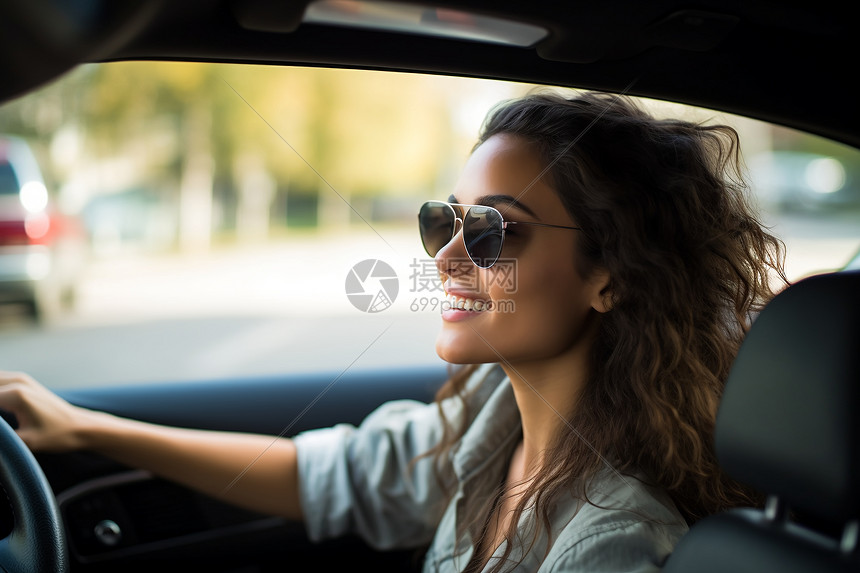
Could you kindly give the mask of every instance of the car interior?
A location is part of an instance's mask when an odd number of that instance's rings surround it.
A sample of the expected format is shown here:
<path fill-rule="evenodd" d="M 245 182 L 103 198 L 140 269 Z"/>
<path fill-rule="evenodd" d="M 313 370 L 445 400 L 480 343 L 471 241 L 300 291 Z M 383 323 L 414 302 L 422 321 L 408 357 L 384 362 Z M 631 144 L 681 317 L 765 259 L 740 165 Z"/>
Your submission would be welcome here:
<path fill-rule="evenodd" d="M 67 0 L 7 0 L 0 7 L 0 135 L 19 126 L 7 118 L 31 116 L 46 141 L 60 128 L 25 103 L 44 90 L 65 94 L 82 109 L 104 103 L 72 100 L 77 80 L 126 65 L 165 64 L 181 87 L 185 63 L 271 70 L 363 73 L 384 96 L 411 102 L 397 118 L 404 123 L 424 113 L 417 92 L 399 94 L 382 78 L 443 78 L 595 90 L 702 109 L 773 126 L 785 142 L 799 132 L 816 139 L 805 173 L 822 173 L 841 156 L 838 189 L 787 190 L 781 200 L 809 261 L 755 320 L 730 375 L 717 420 L 715 448 L 727 473 L 767 495 L 767 505 L 710 516 L 694 525 L 664 566 L 666 572 L 860 571 L 860 497 L 855 486 L 860 475 L 860 270 L 855 270 L 860 251 L 860 127 L 851 65 L 857 51 L 853 6 L 826 0 L 817 3 L 637 1 L 583 2 L 304 0 L 71 1 Z M 167 334 L 153 330 L 147 339 L 97 338 L 94 328 L 69 329 L 0 319 L 0 370 L 57 371 L 56 392 L 75 404 L 132 418 L 176 426 L 285 436 L 340 423 L 357 424 L 380 404 L 397 398 L 430 402 L 451 371 L 441 360 L 414 360 L 396 345 L 368 367 L 354 366 L 387 329 L 373 306 L 364 308 L 365 339 L 354 342 L 335 317 L 313 345 L 324 351 L 319 362 L 294 370 L 228 370 L 230 350 L 209 340 L 217 319 L 186 330 L 179 322 L 164 322 L 177 338 L 160 354 L 147 347 Z M 0 424 L 0 481 L 10 502 L 0 510 L 0 567 L 8 571 L 80 572 L 170 570 L 259 573 L 286 569 L 420 571 L 422 548 L 378 552 L 356 537 L 311 544 L 300 524 L 239 509 L 146 473 L 86 452 L 32 454 L 14 433 L 14 418 Z M 285 157 L 302 154 L 270 121 L 258 94 L 231 71 L 217 71 L 210 86 L 241 102 L 248 114 L 231 126 L 239 135 L 242 122 L 257 122 Z M 199 368 L 156 377 L 150 367 L 167 365 L 199 343 Z M 171 297 L 120 265 L 112 280 L 134 284 L 159 305 Z M 272 327 L 255 353 L 295 343 L 300 363 L 303 334 L 286 335 Z M 305 160 L 296 162 L 337 201 L 343 189 Z M 352 223 L 366 231 L 375 203 L 354 201 Z M 404 321 L 390 332 L 398 339 L 432 340 L 433 315 L 429 338 Z M 126 381 L 99 364 L 115 354 L 130 374 Z M 343 294 L 345 271 L 333 272 L 337 302 L 358 313 Z M 301 255 L 295 266 L 329 280 L 327 270 Z M 95 305 L 107 305 L 108 287 L 88 291 Z M 380 156 L 376 171 L 404 163 Z M 122 216 L 105 203 L 99 221 Z M 413 289 L 412 312 L 429 300 Z M 177 266 L 180 280 L 196 286 L 191 272 Z M 135 204 L 145 220 L 152 216 L 146 199 Z M 424 135 L 410 127 L 398 145 Z M 289 106 L 289 90 L 271 105 Z M 459 83 L 441 91 L 456 100 Z M 144 145 L 142 153 L 158 154 L 158 145 Z M 416 230 L 409 248 L 421 250 Z M 783 159 L 768 155 L 767 167 Z M 386 290 L 390 305 L 398 293 Z"/>

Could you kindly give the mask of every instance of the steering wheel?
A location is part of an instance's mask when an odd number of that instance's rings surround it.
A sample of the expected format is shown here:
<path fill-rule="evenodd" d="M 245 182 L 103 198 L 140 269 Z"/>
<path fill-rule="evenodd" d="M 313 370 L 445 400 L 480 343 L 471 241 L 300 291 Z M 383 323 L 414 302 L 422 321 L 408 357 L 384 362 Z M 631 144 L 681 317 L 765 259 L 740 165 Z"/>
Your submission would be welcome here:
<path fill-rule="evenodd" d="M 34 456 L 17 434 L 4 419 L 0 419 L 0 484 L 12 508 L 14 524 L 11 533 L 0 541 L 0 570 L 9 573 L 66 573 L 68 569 L 68 556 L 62 519 L 52 489 Z"/>

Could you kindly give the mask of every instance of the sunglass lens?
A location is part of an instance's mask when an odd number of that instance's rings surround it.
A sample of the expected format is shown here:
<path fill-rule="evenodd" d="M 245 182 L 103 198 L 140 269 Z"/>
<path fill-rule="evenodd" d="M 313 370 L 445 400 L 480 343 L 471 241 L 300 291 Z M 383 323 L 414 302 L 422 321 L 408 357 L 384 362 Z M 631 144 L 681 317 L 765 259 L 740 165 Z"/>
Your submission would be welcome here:
<path fill-rule="evenodd" d="M 471 259 L 478 267 L 487 268 L 491 266 L 497 261 L 502 249 L 503 233 L 503 221 L 499 212 L 495 209 L 489 207 L 473 206 L 466 213 L 463 225 L 463 234 L 466 250 Z"/>
<path fill-rule="evenodd" d="M 424 203 L 419 212 L 419 232 L 426 252 L 433 258 L 454 236 L 455 214 L 448 204 L 431 201 Z"/>

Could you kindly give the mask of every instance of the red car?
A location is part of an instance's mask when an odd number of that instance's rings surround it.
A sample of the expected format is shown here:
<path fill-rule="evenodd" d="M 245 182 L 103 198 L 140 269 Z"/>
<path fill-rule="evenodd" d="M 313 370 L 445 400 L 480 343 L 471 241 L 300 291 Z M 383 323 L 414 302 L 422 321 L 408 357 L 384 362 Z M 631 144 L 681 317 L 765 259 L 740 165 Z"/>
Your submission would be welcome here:
<path fill-rule="evenodd" d="M 25 305 L 28 314 L 40 320 L 73 301 L 75 287 L 85 260 L 86 241 L 82 226 L 75 219 L 60 212 L 53 204 L 38 162 L 26 140 L 11 136 L 0 136 L 0 303 L 16 303 Z"/>

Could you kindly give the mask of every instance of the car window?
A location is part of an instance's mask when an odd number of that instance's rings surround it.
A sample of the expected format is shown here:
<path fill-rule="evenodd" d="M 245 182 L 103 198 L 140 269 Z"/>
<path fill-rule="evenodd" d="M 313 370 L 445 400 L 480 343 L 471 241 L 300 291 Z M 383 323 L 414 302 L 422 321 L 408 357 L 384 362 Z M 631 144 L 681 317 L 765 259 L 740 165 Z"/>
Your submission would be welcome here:
<path fill-rule="evenodd" d="M 206 379 L 441 363 L 433 350 L 443 296 L 432 260 L 423 251 L 416 229 L 417 210 L 426 199 L 447 199 L 488 109 L 499 100 L 524 94 L 538 86 L 498 81 L 371 71 L 180 63 L 128 62 L 82 66 L 56 82 L 0 108 L 0 133 L 27 141 L 43 172 L 50 203 L 24 214 L 32 221 L 44 210 L 52 231 L 33 241 L 23 230 L 0 247 L 0 368 L 25 370 L 52 387 Z M 653 101 L 642 102 L 661 114 L 733 125 L 740 133 L 748 175 L 764 221 L 788 246 L 787 270 L 791 280 L 844 267 L 860 248 L 860 157 L 855 149 L 759 121 Z M 0 161 L 0 186 L 9 177 Z"/>
<path fill-rule="evenodd" d="M 0 195 L 8 195 L 17 194 L 19 191 L 19 184 L 14 170 L 9 162 L 4 159 L 0 159 Z"/>

